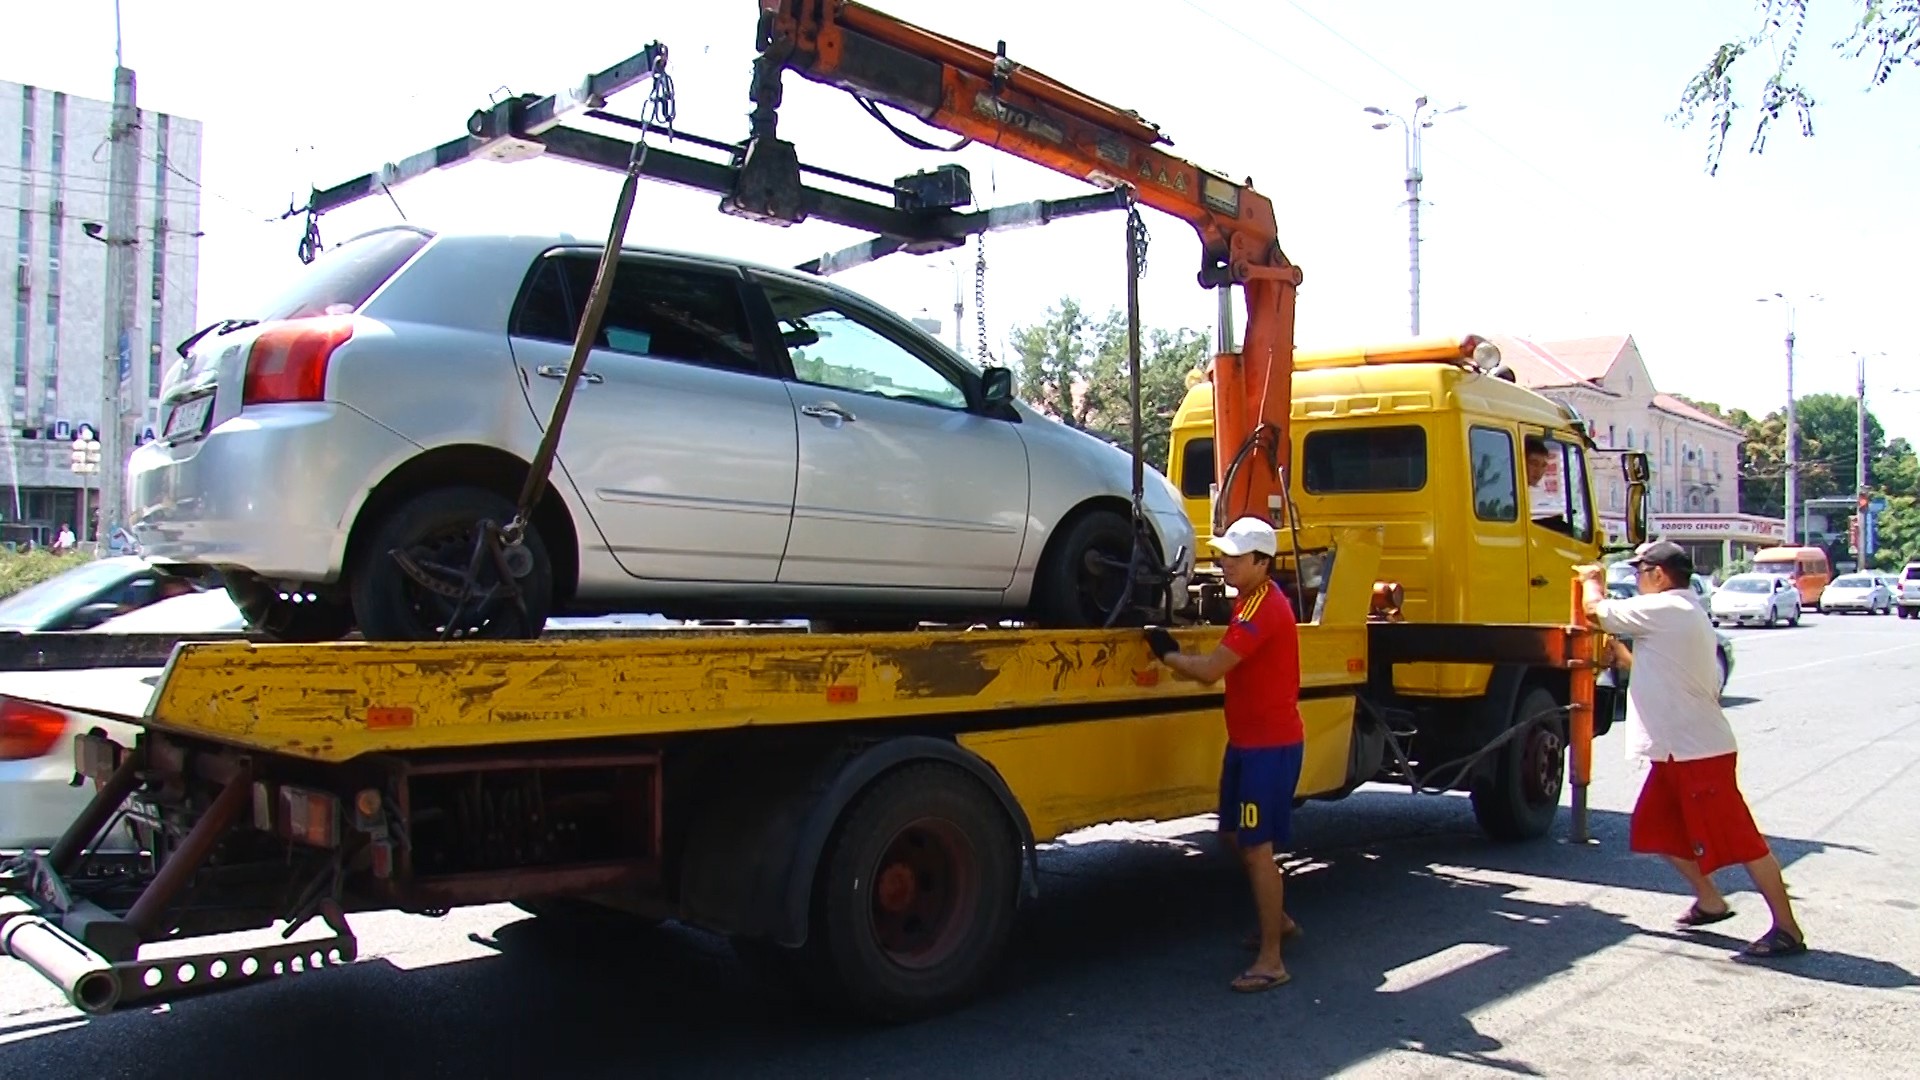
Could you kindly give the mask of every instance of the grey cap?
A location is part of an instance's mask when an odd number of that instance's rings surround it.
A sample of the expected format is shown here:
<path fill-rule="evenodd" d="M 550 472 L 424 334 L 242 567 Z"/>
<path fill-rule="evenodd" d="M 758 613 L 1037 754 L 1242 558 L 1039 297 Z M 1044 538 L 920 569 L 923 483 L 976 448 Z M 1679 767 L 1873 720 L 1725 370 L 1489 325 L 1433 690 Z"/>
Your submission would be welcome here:
<path fill-rule="evenodd" d="M 1692 575 L 1694 568 L 1691 556 L 1679 545 L 1669 540 L 1656 540 L 1641 545 L 1627 562 L 1636 567 L 1653 566 L 1663 568 L 1680 575 Z"/>

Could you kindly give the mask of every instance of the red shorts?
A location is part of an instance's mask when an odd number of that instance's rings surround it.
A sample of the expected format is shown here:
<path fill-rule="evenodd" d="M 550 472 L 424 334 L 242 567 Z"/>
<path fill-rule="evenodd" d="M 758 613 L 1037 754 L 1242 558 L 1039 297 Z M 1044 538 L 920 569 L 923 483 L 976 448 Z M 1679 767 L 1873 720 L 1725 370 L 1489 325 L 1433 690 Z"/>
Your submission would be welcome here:
<path fill-rule="evenodd" d="M 1736 781 L 1736 753 L 1703 759 L 1654 761 L 1631 817 L 1630 848 L 1637 852 L 1666 855 L 1697 862 L 1705 874 L 1735 863 L 1746 863 L 1765 857 L 1770 849 L 1755 823 Z"/>

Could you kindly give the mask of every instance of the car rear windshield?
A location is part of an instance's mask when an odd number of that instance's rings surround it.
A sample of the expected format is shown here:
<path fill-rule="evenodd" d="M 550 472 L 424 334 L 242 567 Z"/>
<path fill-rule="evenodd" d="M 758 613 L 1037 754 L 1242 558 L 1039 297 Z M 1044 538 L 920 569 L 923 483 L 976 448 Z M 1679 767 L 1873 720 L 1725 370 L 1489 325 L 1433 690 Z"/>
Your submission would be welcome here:
<path fill-rule="evenodd" d="M 1771 591 L 1772 585 L 1768 579 L 1760 578 L 1732 578 L 1722 587 L 1727 590 L 1735 592 L 1747 592 L 1758 593 Z"/>
<path fill-rule="evenodd" d="M 415 229 L 404 228 L 384 230 L 358 237 L 320 255 L 293 283 L 253 315 L 265 322 L 353 312 L 429 241 L 432 234 Z"/>
<path fill-rule="evenodd" d="M 1861 575 L 1845 575 L 1834 580 L 1831 585 L 1842 587 L 1868 588 L 1874 584 L 1874 579 Z"/>

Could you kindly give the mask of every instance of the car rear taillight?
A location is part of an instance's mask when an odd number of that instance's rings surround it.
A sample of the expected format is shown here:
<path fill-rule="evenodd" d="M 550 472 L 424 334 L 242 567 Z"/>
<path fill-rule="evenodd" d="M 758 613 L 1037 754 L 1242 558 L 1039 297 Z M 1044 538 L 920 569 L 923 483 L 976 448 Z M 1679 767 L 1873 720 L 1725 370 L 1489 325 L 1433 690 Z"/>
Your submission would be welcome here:
<path fill-rule="evenodd" d="M 323 400 L 329 359 L 334 350 L 353 336 L 353 323 L 347 318 L 315 317 L 271 325 L 261 331 L 253 341 L 247 358 L 242 405 L 283 402 L 309 402 Z"/>
<path fill-rule="evenodd" d="M 51 752 L 68 727 L 68 718 L 63 712 L 49 707 L 0 696 L 0 760 L 24 760 L 42 757 Z"/>

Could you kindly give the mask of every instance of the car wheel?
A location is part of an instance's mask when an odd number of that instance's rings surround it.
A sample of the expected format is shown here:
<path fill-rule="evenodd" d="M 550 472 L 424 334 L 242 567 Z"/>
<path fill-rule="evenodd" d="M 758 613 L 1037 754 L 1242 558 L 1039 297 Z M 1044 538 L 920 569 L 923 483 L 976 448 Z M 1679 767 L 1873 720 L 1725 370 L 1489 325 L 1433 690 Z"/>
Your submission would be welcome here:
<path fill-rule="evenodd" d="M 1131 557 L 1135 534 L 1126 517 L 1107 511 L 1094 511 L 1077 520 L 1049 551 L 1034 586 L 1032 607 L 1038 623 L 1053 628 L 1103 627 L 1125 591 L 1126 578 L 1125 564 Z M 1153 598 L 1136 595 L 1136 605 Z"/>
<path fill-rule="evenodd" d="M 1790 627 L 1798 627 L 1801 621 L 1802 611 L 1797 605 L 1787 618 L 1787 622 Z"/>
<path fill-rule="evenodd" d="M 337 641 L 352 631 L 355 624 L 353 609 L 347 603 L 310 594 L 295 596 L 285 595 L 258 579 L 229 577 L 226 587 L 230 598 L 246 620 L 250 631 L 271 643 L 304 643 Z"/>
<path fill-rule="evenodd" d="M 497 493 L 470 486 L 425 491 L 397 505 L 376 525 L 355 570 L 349 592 L 363 637 L 370 641 L 411 641 L 450 638 L 524 639 L 539 637 L 551 607 L 553 583 L 551 557 L 537 528 L 529 523 L 522 544 L 524 555 L 514 577 L 521 603 L 505 593 L 495 561 L 484 558 L 470 595 L 461 600 L 463 581 L 484 519 L 503 524 L 514 516 L 514 503 Z M 404 568 L 394 554 L 404 555 L 427 581 L 421 581 Z"/>

